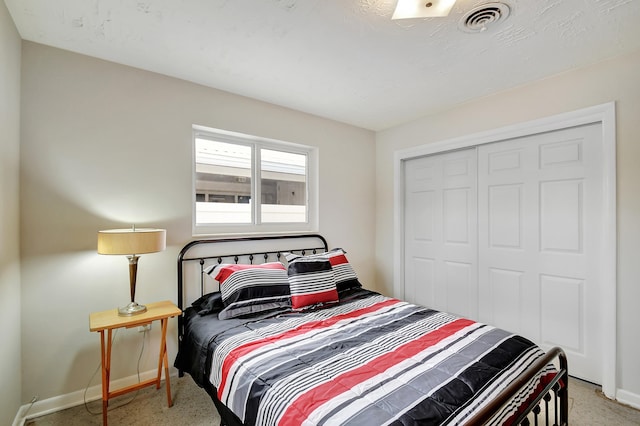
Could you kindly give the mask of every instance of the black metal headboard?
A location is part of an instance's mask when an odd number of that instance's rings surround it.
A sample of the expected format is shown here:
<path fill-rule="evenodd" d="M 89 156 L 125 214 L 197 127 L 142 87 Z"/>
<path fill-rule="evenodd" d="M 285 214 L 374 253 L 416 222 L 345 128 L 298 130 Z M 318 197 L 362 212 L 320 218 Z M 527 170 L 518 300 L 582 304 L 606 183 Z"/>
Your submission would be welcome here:
<path fill-rule="evenodd" d="M 178 256 L 177 263 L 177 297 L 178 307 L 182 310 L 191 302 L 186 297 L 188 288 L 195 286 L 198 283 L 185 282 L 185 264 L 197 262 L 199 265 L 199 290 L 196 294 L 203 296 L 205 291 L 204 272 L 206 261 L 221 263 L 265 263 L 269 261 L 281 261 L 281 254 L 285 252 L 314 253 L 328 250 L 327 240 L 320 234 L 296 234 L 294 235 L 269 236 L 197 240 L 191 241 L 183 247 Z M 178 316 L 178 342 L 180 345 L 184 333 L 182 316 Z"/>

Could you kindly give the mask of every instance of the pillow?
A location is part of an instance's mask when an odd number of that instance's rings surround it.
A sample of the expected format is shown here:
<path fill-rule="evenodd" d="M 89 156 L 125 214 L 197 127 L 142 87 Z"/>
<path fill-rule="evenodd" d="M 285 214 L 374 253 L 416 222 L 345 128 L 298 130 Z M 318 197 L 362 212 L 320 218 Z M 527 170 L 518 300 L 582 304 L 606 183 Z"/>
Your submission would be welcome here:
<path fill-rule="evenodd" d="M 213 292 L 204 295 L 192 303 L 193 308 L 197 311 L 200 316 L 207 315 L 211 313 L 217 312 L 224 308 L 220 292 Z"/>
<path fill-rule="evenodd" d="M 351 289 L 362 287 L 353 268 L 348 261 L 344 250 L 340 248 L 335 248 L 328 252 L 304 256 L 291 253 L 287 253 L 287 260 L 289 261 L 295 258 L 305 257 L 308 258 L 327 258 L 330 262 L 334 273 L 337 291 L 341 294 Z"/>
<path fill-rule="evenodd" d="M 291 305 L 287 272 L 283 265 L 277 261 L 258 265 L 234 264 L 220 264 L 206 271 L 220 283 L 221 296 L 224 308 L 219 314 L 220 319 L 232 318 L 276 309 L 289 308 Z"/>
<path fill-rule="evenodd" d="M 334 274 L 330 261 L 325 257 L 306 257 L 287 254 L 288 266 L 288 275 L 291 298 L 291 302 L 293 309 L 300 309 L 308 306 L 327 303 L 334 303 L 339 301 Z"/>
<path fill-rule="evenodd" d="M 336 248 L 328 252 L 329 258 L 335 275 L 337 288 L 340 293 L 354 288 L 358 288 L 362 287 L 361 283 L 359 282 L 355 271 L 347 259 L 345 251 L 340 248 Z"/>

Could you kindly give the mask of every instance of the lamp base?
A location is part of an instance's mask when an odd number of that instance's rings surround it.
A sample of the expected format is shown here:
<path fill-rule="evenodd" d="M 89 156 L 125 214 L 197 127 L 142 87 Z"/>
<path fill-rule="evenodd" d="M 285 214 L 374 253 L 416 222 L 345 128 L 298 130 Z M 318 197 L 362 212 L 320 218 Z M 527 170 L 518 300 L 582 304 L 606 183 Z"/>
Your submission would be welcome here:
<path fill-rule="evenodd" d="M 143 313 L 147 311 L 147 307 L 143 305 L 141 305 L 135 302 L 130 302 L 127 306 L 120 308 L 118 308 L 118 315 L 121 316 L 131 316 Z"/>

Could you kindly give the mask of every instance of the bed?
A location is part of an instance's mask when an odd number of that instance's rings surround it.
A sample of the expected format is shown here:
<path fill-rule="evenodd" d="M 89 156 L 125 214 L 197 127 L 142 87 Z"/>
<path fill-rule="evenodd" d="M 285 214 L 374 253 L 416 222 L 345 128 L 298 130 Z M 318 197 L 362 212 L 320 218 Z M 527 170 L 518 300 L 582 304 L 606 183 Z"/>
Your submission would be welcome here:
<path fill-rule="evenodd" d="M 378 294 L 362 287 L 344 249 L 331 249 L 322 235 L 296 235 L 191 241 L 178 255 L 178 304 L 184 313 L 178 320 L 178 353 L 175 363 L 181 377 L 186 372 L 209 394 L 221 418 L 221 425 L 299 425 L 335 424 L 344 425 L 529 424 L 568 425 L 568 373 L 565 353 L 558 347 L 545 352 L 525 338 L 491 326 Z"/>

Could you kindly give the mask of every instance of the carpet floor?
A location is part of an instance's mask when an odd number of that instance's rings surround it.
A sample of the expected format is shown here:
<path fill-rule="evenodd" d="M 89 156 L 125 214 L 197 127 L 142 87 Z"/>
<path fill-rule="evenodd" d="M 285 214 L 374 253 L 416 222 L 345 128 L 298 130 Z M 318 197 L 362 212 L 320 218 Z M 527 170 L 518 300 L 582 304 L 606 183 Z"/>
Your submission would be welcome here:
<path fill-rule="evenodd" d="M 108 415 L 109 424 L 113 426 L 122 425 L 148 426 L 169 425 L 186 425 L 190 426 L 219 425 L 220 419 L 209 396 L 193 382 L 188 375 L 182 378 L 172 378 L 173 407 L 167 408 L 166 393 L 164 387 L 157 391 L 152 387 L 111 400 Z M 599 387 L 576 379 L 571 379 L 569 385 L 569 424 L 584 426 L 625 426 L 640 425 L 640 411 L 620 404 L 605 398 L 602 394 Z M 101 401 L 94 401 L 87 404 L 75 407 L 40 417 L 29 419 L 25 424 L 31 426 L 55 426 L 60 425 L 69 426 L 102 425 Z"/>

